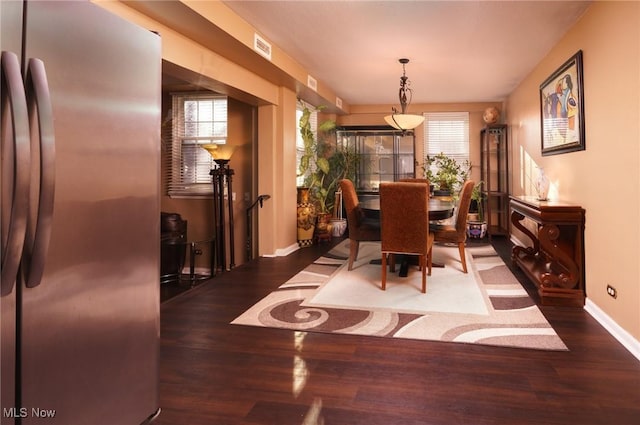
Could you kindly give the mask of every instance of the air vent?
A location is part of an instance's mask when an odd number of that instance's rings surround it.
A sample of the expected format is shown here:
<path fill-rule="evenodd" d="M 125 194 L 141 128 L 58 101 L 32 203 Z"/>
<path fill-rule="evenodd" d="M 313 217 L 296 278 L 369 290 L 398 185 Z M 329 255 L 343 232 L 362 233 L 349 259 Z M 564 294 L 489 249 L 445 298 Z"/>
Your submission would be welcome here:
<path fill-rule="evenodd" d="M 261 55 L 271 61 L 272 47 L 270 43 L 266 41 L 266 40 L 256 33 L 254 33 L 254 50 Z"/>
<path fill-rule="evenodd" d="M 307 86 L 312 89 L 312 90 L 317 91 L 317 80 L 310 75 L 308 75 L 307 82 Z"/>

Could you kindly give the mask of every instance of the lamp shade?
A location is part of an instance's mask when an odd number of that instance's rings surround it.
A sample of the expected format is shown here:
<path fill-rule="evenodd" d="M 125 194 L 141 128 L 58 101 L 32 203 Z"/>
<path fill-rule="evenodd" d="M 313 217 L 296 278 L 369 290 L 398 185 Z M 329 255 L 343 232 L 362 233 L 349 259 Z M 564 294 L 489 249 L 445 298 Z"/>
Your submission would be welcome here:
<path fill-rule="evenodd" d="M 385 116 L 385 121 L 391 126 L 397 129 L 402 130 L 408 130 L 413 129 L 422 124 L 425 118 L 421 115 L 403 114 L 394 114 Z"/>
<path fill-rule="evenodd" d="M 214 160 L 222 159 L 225 160 L 229 160 L 235 151 L 238 146 L 232 146 L 224 144 L 205 144 L 201 146 L 210 153 Z"/>

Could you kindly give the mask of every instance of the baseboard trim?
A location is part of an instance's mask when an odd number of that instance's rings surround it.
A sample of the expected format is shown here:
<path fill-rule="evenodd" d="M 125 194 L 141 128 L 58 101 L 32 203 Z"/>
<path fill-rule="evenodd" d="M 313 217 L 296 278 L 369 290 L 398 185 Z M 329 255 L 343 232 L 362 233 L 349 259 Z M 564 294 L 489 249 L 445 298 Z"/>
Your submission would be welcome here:
<path fill-rule="evenodd" d="M 300 249 L 300 247 L 297 242 L 288 247 L 281 249 L 277 249 L 275 254 L 277 255 L 275 256 L 286 256 Z"/>
<path fill-rule="evenodd" d="M 634 337 L 621 327 L 609 316 L 588 298 L 586 300 L 584 309 L 597 321 L 619 342 L 635 357 L 640 361 L 640 341 L 636 340 Z"/>
<path fill-rule="evenodd" d="M 300 248 L 298 244 L 296 243 L 284 248 L 276 249 L 275 253 L 273 254 L 264 254 L 261 256 L 266 257 L 273 257 L 286 256 L 296 251 Z"/>

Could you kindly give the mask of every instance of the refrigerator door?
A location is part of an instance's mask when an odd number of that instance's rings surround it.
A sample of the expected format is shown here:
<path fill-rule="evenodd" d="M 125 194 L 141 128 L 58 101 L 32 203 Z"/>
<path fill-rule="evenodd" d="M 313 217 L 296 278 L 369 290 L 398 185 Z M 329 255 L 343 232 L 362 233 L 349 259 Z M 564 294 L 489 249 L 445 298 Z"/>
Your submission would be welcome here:
<path fill-rule="evenodd" d="M 30 161 L 29 144 L 29 130 L 26 98 L 22 78 L 20 53 L 22 49 L 22 2 L 0 2 L 0 44 L 2 53 L 0 79 L 1 83 L 0 96 L 0 224 L 2 265 L 1 269 L 0 288 L 0 423 L 8 425 L 13 425 L 20 412 L 16 409 L 17 403 L 15 390 L 16 386 L 17 340 L 16 277 L 26 230 L 27 200 L 24 195 L 28 190 Z"/>
<path fill-rule="evenodd" d="M 39 221 L 50 227 L 50 240 L 41 280 L 20 285 L 22 308 L 20 327 L 21 339 L 21 398 L 26 414 L 21 423 L 25 425 L 40 423 L 67 425 L 80 424 L 104 425 L 141 423 L 158 410 L 159 309 L 159 212 L 161 65 L 160 39 L 157 35 L 126 22 L 88 2 L 56 2 L 27 2 L 25 63 L 34 58 L 42 60 L 48 78 L 55 134 L 55 195 L 52 215 L 38 218 L 39 208 L 30 209 L 30 227 Z M 33 184 L 30 196 L 32 205 L 38 205 L 42 184 Z M 32 178 L 42 172 L 34 168 Z"/>

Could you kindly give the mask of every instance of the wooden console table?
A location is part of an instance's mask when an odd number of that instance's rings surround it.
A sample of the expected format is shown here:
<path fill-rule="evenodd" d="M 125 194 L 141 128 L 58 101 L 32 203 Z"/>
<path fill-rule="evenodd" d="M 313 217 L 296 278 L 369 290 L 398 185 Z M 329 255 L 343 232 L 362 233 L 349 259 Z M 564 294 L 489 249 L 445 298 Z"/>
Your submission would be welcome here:
<path fill-rule="evenodd" d="M 539 201 L 533 196 L 510 196 L 511 222 L 513 226 L 530 238 L 533 243 L 532 247 L 515 246 L 512 251 L 512 261 L 523 270 L 528 277 L 536 284 L 543 305 L 584 306 L 585 296 L 584 253 L 584 237 L 585 211 L 582 207 L 558 201 Z M 537 223 L 537 235 L 522 224 L 525 217 Z"/>

